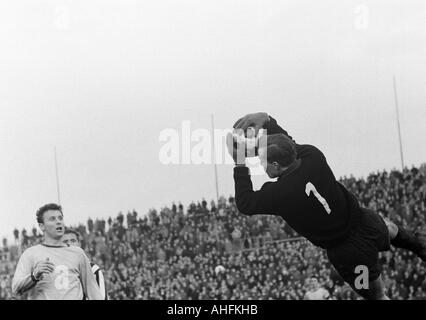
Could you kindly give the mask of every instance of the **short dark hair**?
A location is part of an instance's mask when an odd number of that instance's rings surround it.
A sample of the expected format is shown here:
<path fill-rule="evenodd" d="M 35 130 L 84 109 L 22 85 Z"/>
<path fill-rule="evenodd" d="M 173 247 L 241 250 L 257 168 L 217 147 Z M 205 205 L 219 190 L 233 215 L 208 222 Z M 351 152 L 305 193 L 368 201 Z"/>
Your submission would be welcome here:
<path fill-rule="evenodd" d="M 81 237 L 80 234 L 80 233 L 73 229 L 66 229 L 64 233 L 65 234 L 74 234 L 77 238 L 79 242 Z"/>
<path fill-rule="evenodd" d="M 51 204 L 47 204 L 39 208 L 36 213 L 36 218 L 38 223 L 42 223 L 44 222 L 43 219 L 44 213 L 50 210 L 60 211 L 63 216 L 62 208 L 60 205 L 53 203 L 49 203 Z"/>
<path fill-rule="evenodd" d="M 297 154 L 295 142 L 285 135 L 281 133 L 279 134 L 274 134 L 261 137 L 263 144 L 260 145 L 262 148 L 266 142 L 262 139 L 266 139 L 267 156 L 267 160 L 269 163 L 278 162 L 282 167 L 287 167 L 297 159 Z"/>

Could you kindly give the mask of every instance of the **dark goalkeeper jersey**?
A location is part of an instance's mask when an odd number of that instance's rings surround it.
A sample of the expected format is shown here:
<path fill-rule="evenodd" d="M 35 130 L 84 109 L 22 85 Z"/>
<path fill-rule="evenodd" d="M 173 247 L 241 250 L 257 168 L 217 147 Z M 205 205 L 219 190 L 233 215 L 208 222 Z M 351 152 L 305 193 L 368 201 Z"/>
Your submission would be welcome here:
<path fill-rule="evenodd" d="M 281 175 L 276 182 L 266 182 L 259 191 L 253 191 L 248 167 L 235 167 L 234 172 L 236 204 L 240 212 L 247 215 L 266 214 L 279 215 L 296 231 L 314 244 L 323 248 L 331 248 L 347 237 L 352 226 L 359 213 L 359 205 L 357 199 L 341 184 L 335 178 L 322 152 L 312 145 L 296 145 L 298 160 Z M 276 122 L 272 117 L 265 127 L 268 135 L 278 133 L 282 133 L 292 139 Z"/>

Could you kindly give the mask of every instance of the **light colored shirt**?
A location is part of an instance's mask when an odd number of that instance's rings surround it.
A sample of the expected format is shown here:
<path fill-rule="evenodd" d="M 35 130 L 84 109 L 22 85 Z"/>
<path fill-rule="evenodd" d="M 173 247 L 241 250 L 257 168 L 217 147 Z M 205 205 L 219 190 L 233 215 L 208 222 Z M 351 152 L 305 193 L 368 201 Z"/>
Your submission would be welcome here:
<path fill-rule="evenodd" d="M 325 300 L 329 298 L 329 293 L 326 289 L 322 288 L 319 288 L 315 291 L 308 291 L 305 296 L 306 300 Z"/>
<path fill-rule="evenodd" d="M 12 283 L 12 290 L 14 294 L 22 294 L 28 291 L 28 298 L 31 300 L 83 300 L 84 295 L 88 300 L 102 300 L 102 296 L 91 268 L 89 260 L 82 249 L 76 246 L 64 247 L 49 246 L 42 244 L 38 244 L 24 251 L 19 260 L 17 265 Z M 34 285 L 31 275 L 37 263 L 48 260 L 55 265 L 54 271 L 49 274 L 43 274 L 41 280 Z"/>

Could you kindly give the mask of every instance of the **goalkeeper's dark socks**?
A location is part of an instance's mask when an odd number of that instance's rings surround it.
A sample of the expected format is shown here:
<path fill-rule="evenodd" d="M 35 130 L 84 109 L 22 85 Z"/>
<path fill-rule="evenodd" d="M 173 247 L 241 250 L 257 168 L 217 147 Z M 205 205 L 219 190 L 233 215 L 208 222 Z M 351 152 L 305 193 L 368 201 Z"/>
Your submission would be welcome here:
<path fill-rule="evenodd" d="M 398 232 L 395 238 L 391 240 L 391 244 L 396 247 L 406 249 L 411 251 L 418 255 L 426 255 L 426 241 L 422 241 L 422 238 L 413 234 L 412 232 L 406 230 L 398 225 Z M 425 257 L 420 257 L 423 259 Z"/>

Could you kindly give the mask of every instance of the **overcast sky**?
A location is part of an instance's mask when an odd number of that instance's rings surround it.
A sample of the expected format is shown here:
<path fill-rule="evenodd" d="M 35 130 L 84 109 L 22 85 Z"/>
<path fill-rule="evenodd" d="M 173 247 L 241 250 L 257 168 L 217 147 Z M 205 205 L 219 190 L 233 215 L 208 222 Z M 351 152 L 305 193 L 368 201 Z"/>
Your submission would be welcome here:
<path fill-rule="evenodd" d="M 119 212 L 135 209 L 142 215 L 151 207 L 158 208 L 180 201 L 186 205 L 192 200 L 215 199 L 214 171 L 212 165 L 163 165 L 159 160 L 159 152 L 164 143 L 159 140 L 160 133 L 167 128 L 181 130 L 182 121 L 189 120 L 192 129 L 203 128 L 210 130 L 211 114 L 215 114 L 216 128 L 230 128 L 235 120 L 247 113 L 266 110 L 300 143 L 314 144 L 324 152 L 336 175 L 353 174 L 359 178 L 373 171 L 400 167 L 392 77 L 396 75 L 405 161 L 409 166 L 425 163 L 426 111 L 426 5 L 425 1 L 323 1 L 221 0 L 89 1 L 0 1 L 0 236 L 11 236 L 14 227 L 29 228 L 35 225 L 35 210 L 43 204 L 57 201 L 53 147 L 57 148 L 61 194 L 66 223 L 73 224 L 92 218 L 114 216 Z M 233 191 L 232 165 L 218 165 L 219 193 L 229 196 Z M 256 188 L 266 179 L 257 177 Z"/>

